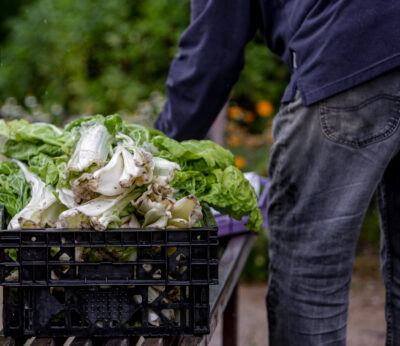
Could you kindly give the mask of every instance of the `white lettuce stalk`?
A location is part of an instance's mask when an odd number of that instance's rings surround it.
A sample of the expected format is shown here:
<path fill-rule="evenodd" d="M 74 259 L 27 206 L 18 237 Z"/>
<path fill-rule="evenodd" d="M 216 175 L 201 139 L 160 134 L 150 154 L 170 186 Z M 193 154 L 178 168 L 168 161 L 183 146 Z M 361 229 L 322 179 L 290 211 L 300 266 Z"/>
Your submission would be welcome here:
<path fill-rule="evenodd" d="M 136 199 L 140 195 L 140 191 L 133 191 L 131 192 L 127 192 L 115 197 L 101 196 L 76 207 L 69 209 L 61 213 L 57 225 L 58 228 L 81 228 L 79 227 L 87 228 L 91 226 L 95 229 L 103 232 L 112 221 L 119 221 L 119 214 L 131 201 Z"/>
<path fill-rule="evenodd" d="M 154 302 L 155 300 L 159 299 L 160 295 L 165 291 L 165 287 L 163 286 L 151 286 L 149 287 L 148 288 L 148 303 L 150 304 Z M 148 314 L 148 321 L 151 325 L 158 326 L 159 326 L 162 321 L 161 317 L 151 309 L 149 309 Z M 168 320 L 175 320 L 175 314 L 174 309 L 162 309 L 161 312 Z M 165 297 L 162 299 L 162 303 L 168 304 L 171 301 Z M 169 293 L 166 295 L 169 296 Z"/>
<path fill-rule="evenodd" d="M 88 188 L 88 183 L 92 178 L 92 174 L 90 173 L 83 173 L 78 179 L 74 180 L 71 184 L 71 188 L 74 198 L 74 202 L 77 204 L 82 201 L 87 201 L 92 199 L 98 196 L 98 194 Z"/>
<path fill-rule="evenodd" d="M 134 214 L 131 214 L 121 219 L 122 223 L 120 227 L 123 228 L 139 228 L 141 227 L 139 222 Z"/>
<path fill-rule="evenodd" d="M 202 213 L 200 204 L 196 196 L 192 195 L 189 195 L 177 201 L 173 206 L 171 210 L 172 217 L 168 222 L 168 227 L 171 228 L 175 227 L 180 228 L 190 228 L 194 226 L 198 221 L 202 219 Z"/>
<path fill-rule="evenodd" d="M 57 222 L 56 225 L 57 228 L 66 228 L 75 229 L 84 228 L 86 229 L 91 228 L 90 221 L 89 217 L 86 215 L 82 213 L 76 208 L 71 208 L 61 213 Z"/>
<path fill-rule="evenodd" d="M 76 195 L 85 199 L 90 199 L 93 192 L 106 196 L 116 196 L 132 188 L 133 185 L 140 186 L 151 182 L 153 175 L 153 166 L 152 155 L 140 148 L 132 146 L 126 146 L 118 145 L 111 159 L 108 164 L 92 173 L 86 173 L 72 183 L 72 189 Z"/>
<path fill-rule="evenodd" d="M 154 302 L 161 294 L 165 289 L 163 286 L 149 286 L 148 289 L 148 303 L 150 304 Z"/>
<path fill-rule="evenodd" d="M 89 122 L 82 124 L 80 131 L 81 136 L 77 144 L 73 155 L 67 164 L 66 173 L 68 177 L 70 172 L 85 172 L 90 166 L 95 165 L 98 167 L 103 167 L 108 155 L 112 139 L 112 137 L 105 126 L 96 121 L 89 121 Z"/>
<path fill-rule="evenodd" d="M 92 174 L 88 174 L 84 177 L 78 178 L 73 184 L 73 188 L 79 184 L 81 189 L 88 189 L 106 196 L 116 196 L 121 194 L 127 190 L 118 183 L 119 178 L 122 174 L 124 170 L 124 164 L 122 154 L 122 148 L 118 147 L 110 160 L 107 165 L 102 168 L 97 170 Z"/>
<path fill-rule="evenodd" d="M 144 221 L 141 227 L 154 228 L 159 228 L 161 229 L 166 228 L 168 221 L 171 217 L 171 213 L 170 211 L 174 203 L 176 201 L 168 196 L 165 196 L 158 191 L 158 185 L 153 184 L 148 187 L 146 192 L 133 204 L 136 209 L 138 213 L 144 216 Z"/>
<path fill-rule="evenodd" d="M 32 187 L 32 197 L 29 203 L 19 212 L 12 218 L 7 229 L 35 228 L 42 228 L 47 226 L 54 227 L 60 213 L 65 207 L 60 203 L 58 201 L 54 194 L 54 188 L 50 186 L 46 186 L 39 176 L 29 171 L 29 170 L 24 164 L 17 160 L 11 160 L 14 162 L 21 168 L 27 181 Z"/>
<path fill-rule="evenodd" d="M 116 132 L 116 139 L 120 142 L 121 142 L 125 144 L 132 145 L 133 147 L 134 143 L 134 142 L 132 138 L 124 134 L 118 132 L 117 134 Z"/>
<path fill-rule="evenodd" d="M 120 212 L 130 203 L 135 200 L 140 196 L 140 192 L 136 191 L 132 191 L 134 192 L 129 193 L 124 197 L 119 200 L 113 206 L 97 217 L 91 217 L 91 223 L 94 228 L 101 231 L 105 230 L 110 223 L 115 222 L 119 222 L 121 221 L 119 217 Z"/>
<path fill-rule="evenodd" d="M 160 324 L 160 317 L 151 309 L 149 309 L 148 312 L 148 320 L 149 324 L 153 325 L 154 326 L 159 326 Z"/>
<path fill-rule="evenodd" d="M 72 190 L 70 189 L 64 188 L 58 189 L 57 187 L 56 192 L 61 203 L 65 205 L 65 206 L 69 208 L 73 208 L 77 206 L 77 204 L 75 200 L 75 196 Z"/>
<path fill-rule="evenodd" d="M 154 163 L 153 182 L 162 185 L 166 185 L 173 180 L 174 176 L 174 169 L 181 170 L 180 166 L 176 163 L 159 157 L 154 157 L 153 159 Z"/>
<path fill-rule="evenodd" d="M 151 309 L 149 309 L 148 316 L 148 323 L 154 326 L 160 326 L 160 324 L 162 320 L 157 313 L 156 313 Z M 168 320 L 175 320 L 175 313 L 173 309 L 162 309 L 161 312 Z"/>
<path fill-rule="evenodd" d="M 142 227 L 153 228 L 163 229 L 167 227 L 168 221 L 171 216 L 170 212 L 167 211 L 161 208 L 156 207 L 151 209 L 145 214 L 145 216 L 144 221 L 142 225 Z"/>
<path fill-rule="evenodd" d="M 149 183 L 152 181 L 154 165 L 153 158 L 151 154 L 144 150 L 140 148 L 132 146 L 127 146 L 122 152 L 124 159 L 125 170 L 124 170 L 119 182 L 124 187 L 130 186 L 134 183 L 136 186 L 141 186 Z"/>

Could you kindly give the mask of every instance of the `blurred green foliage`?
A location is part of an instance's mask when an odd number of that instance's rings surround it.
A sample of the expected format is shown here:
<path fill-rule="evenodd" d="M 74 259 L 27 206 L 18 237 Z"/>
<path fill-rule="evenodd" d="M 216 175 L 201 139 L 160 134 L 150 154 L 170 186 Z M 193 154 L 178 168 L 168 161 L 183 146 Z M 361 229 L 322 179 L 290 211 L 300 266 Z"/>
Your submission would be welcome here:
<path fill-rule="evenodd" d="M 2 0 L 1 2 L 0 21 L 0 42 L 4 41 L 6 38 L 9 32 L 8 28 L 5 24 L 6 20 L 12 17 L 17 15 L 22 4 L 27 4 L 33 1 L 31 0 Z"/>
<path fill-rule="evenodd" d="M 189 23 L 190 13 L 190 0 L 162 0 L 152 1 L 138 0 L 134 1 L 122 0 L 88 0 L 84 1 L 70 0 L 29 0 L 20 8 L 22 0 L 6 0 L 6 11 L 2 12 L 2 28 L 8 32 L 6 40 L 0 43 L 1 56 L 0 71 L 0 100 L 15 96 L 20 103 L 29 94 L 35 95 L 43 106 L 49 108 L 53 103 L 61 104 L 68 113 L 112 113 L 122 110 L 134 111 L 139 101 L 147 98 L 153 90 L 165 91 L 165 85 L 170 63 L 177 50 L 178 38 Z M 248 46 L 246 53 L 247 64 L 238 83 L 233 92 L 233 98 L 241 102 L 248 104 L 267 98 L 278 105 L 287 77 L 286 67 L 266 49 L 263 41 L 259 35 Z"/>
<path fill-rule="evenodd" d="M 241 276 L 241 281 L 251 281 L 264 282 L 268 280 L 269 268 L 268 245 L 267 229 L 262 229 L 259 233 L 252 250 L 245 265 L 244 269 Z"/>
<path fill-rule="evenodd" d="M 110 113 L 124 109 L 134 109 L 139 100 L 148 97 L 151 91 L 163 88 L 170 61 L 176 52 L 176 44 L 179 36 L 189 21 L 189 1 L 159 0 L 155 2 L 144 1 L 112 0 L 107 1 L 91 0 L 81 1 L 59 0 L 37 0 L 25 7 L 19 16 L 11 18 L 7 23 L 10 32 L 6 42 L 1 46 L 0 94 L 2 98 L 13 96 L 20 100 L 28 94 L 34 94 L 44 106 L 56 102 L 62 104 L 68 111 L 81 113 L 92 112 Z"/>
<path fill-rule="evenodd" d="M 367 248 L 371 251 L 371 245 L 375 249 L 375 253 L 379 251 L 380 234 L 379 227 L 380 227 L 379 222 L 379 216 L 377 204 L 375 196 L 371 202 L 364 220 L 361 230 L 358 247 L 358 251 L 360 252 Z"/>

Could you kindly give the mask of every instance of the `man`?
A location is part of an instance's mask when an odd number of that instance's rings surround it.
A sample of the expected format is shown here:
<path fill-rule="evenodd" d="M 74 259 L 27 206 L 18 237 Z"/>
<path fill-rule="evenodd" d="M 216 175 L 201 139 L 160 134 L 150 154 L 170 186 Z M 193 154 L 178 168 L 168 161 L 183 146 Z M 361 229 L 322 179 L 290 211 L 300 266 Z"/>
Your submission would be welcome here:
<path fill-rule="evenodd" d="M 243 53 L 246 44 L 259 29 L 268 47 L 285 61 L 291 72 L 291 80 L 283 96 L 281 110 L 274 120 L 273 131 L 274 142 L 269 167 L 271 181 L 268 216 L 269 232 L 270 276 L 267 303 L 270 345 L 345 345 L 348 298 L 354 254 L 360 228 L 371 198 L 377 189 L 382 228 L 382 271 L 386 287 L 387 345 L 400 345 L 400 129 L 400 0 L 342 0 L 192 0 L 192 22 L 181 38 L 178 53 L 172 63 L 167 83 L 168 99 L 155 127 L 176 139 L 203 138 L 227 98 L 244 64 Z"/>

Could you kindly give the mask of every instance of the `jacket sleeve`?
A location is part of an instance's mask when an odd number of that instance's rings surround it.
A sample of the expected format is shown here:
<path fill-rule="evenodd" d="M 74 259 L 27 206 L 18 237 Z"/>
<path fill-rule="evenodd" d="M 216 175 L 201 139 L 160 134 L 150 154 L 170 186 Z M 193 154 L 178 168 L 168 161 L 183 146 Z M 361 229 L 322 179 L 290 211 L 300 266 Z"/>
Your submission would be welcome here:
<path fill-rule="evenodd" d="M 191 23 L 182 35 L 179 41 L 179 52 L 172 61 L 167 82 L 167 99 L 163 109 L 154 126 L 169 136 L 178 140 L 203 138 L 227 100 L 230 92 L 244 65 L 244 49 L 247 42 L 253 37 L 258 26 L 257 15 L 257 9 L 253 0 L 192 0 L 191 11 Z"/>

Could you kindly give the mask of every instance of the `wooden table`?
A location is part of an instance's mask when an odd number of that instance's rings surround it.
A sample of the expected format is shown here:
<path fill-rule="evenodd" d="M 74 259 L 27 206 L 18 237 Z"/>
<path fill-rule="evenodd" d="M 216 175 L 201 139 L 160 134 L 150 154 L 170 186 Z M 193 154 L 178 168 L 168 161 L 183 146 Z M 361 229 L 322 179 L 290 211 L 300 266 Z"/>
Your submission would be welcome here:
<path fill-rule="evenodd" d="M 85 339 L 72 337 L 68 338 L 56 338 L 52 339 L 36 338 L 28 338 L 15 339 L 0 337 L 0 344 L 7 346 L 17 346 L 21 345 L 28 346 L 95 346 L 99 345 L 110 346 L 154 346 L 158 345 L 167 346 L 190 346 L 195 345 L 202 346 L 208 345 L 219 320 L 223 317 L 223 346 L 237 346 L 237 333 L 238 329 L 237 322 L 238 281 L 241 273 L 252 247 L 256 237 L 254 233 L 249 232 L 245 234 L 234 236 L 228 240 L 226 246 L 219 264 L 219 284 L 210 286 L 210 334 L 199 337 L 178 337 L 156 338 L 131 337 L 129 338 L 101 338 Z"/>

